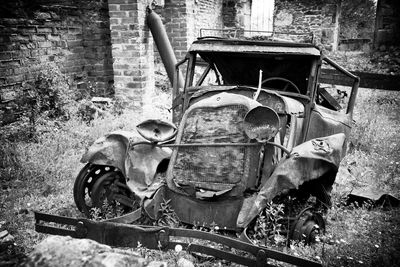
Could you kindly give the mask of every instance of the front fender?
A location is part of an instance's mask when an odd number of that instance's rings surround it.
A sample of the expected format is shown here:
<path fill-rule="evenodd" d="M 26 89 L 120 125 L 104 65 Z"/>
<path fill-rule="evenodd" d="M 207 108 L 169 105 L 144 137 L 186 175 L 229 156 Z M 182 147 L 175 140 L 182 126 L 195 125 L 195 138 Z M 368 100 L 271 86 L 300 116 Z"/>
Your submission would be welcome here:
<path fill-rule="evenodd" d="M 148 144 L 138 144 L 129 149 L 125 162 L 125 169 L 128 187 L 138 196 L 142 199 L 146 197 L 150 198 L 158 188 L 162 185 L 163 181 L 159 180 L 155 180 L 158 167 L 163 160 L 169 160 L 173 151 L 169 148 L 163 147 L 159 147 L 150 143 Z"/>
<path fill-rule="evenodd" d="M 163 160 L 169 160 L 173 150 L 169 148 L 159 147 L 151 143 L 142 142 L 130 147 L 130 140 L 135 139 L 139 139 L 138 136 L 126 131 L 115 131 L 98 139 L 90 146 L 82 157 L 80 162 L 85 163 L 89 162 L 93 164 L 112 166 L 118 168 L 123 174 L 126 179 L 128 187 L 140 198 L 151 197 L 160 186 L 160 183 L 156 184 L 154 180 L 158 167 Z"/>
<path fill-rule="evenodd" d="M 132 133 L 124 131 L 115 131 L 104 136 L 96 140 L 87 150 L 81 158 L 81 162 L 84 163 L 90 162 L 90 163 L 98 165 L 103 165 L 112 166 L 118 168 L 125 176 L 125 163 L 127 151 L 129 144 L 129 140 L 135 136 Z"/>
<path fill-rule="evenodd" d="M 239 214 L 237 225 L 240 227 L 246 227 L 266 206 L 273 198 L 292 189 L 298 189 L 303 183 L 314 180 L 318 180 L 326 189 L 333 185 L 342 157 L 342 152 L 345 142 L 345 135 L 341 133 L 324 137 L 313 139 L 294 147 L 289 157 L 279 162 L 272 175 L 268 178 L 255 198 L 253 205 L 249 206 L 244 205 Z"/>

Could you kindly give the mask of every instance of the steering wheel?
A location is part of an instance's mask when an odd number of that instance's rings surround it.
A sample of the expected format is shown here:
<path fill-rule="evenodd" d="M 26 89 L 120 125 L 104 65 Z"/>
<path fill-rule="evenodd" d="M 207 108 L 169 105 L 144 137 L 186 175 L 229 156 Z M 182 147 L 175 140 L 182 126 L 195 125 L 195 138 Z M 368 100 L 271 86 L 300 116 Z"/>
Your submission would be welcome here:
<path fill-rule="evenodd" d="M 281 89 L 279 90 L 283 91 L 287 91 L 290 85 L 292 89 L 293 88 L 296 93 L 300 93 L 300 91 L 298 87 L 291 81 L 285 78 L 279 77 L 271 77 L 266 79 L 261 82 L 262 86 L 265 83 L 272 81 L 282 81 L 286 83 L 284 87 Z"/>

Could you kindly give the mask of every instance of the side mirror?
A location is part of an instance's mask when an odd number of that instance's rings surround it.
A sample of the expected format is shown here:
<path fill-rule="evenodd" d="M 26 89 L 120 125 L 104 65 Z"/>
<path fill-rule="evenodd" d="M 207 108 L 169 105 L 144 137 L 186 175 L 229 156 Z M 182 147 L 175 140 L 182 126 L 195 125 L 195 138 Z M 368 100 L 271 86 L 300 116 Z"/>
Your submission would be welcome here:
<path fill-rule="evenodd" d="M 177 132 L 177 127 L 173 124 L 165 121 L 159 120 L 155 120 L 149 119 L 151 120 L 146 120 L 137 125 L 136 128 L 139 134 L 147 140 L 151 142 L 161 142 L 165 141 L 170 140 L 176 136 Z"/>
<path fill-rule="evenodd" d="M 252 109 L 245 115 L 244 122 L 244 129 L 247 136 L 251 139 L 255 139 L 260 142 L 265 142 L 271 140 L 278 133 L 280 124 L 279 117 L 275 111 L 268 107 L 264 106 L 259 106 Z"/>

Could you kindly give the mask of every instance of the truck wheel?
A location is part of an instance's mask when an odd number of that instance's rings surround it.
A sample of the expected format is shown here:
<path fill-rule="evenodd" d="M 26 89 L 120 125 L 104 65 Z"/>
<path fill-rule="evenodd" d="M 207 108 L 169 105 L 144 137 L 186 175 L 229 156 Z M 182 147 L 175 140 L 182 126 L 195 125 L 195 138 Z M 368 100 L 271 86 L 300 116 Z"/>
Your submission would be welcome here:
<path fill-rule="evenodd" d="M 74 198 L 75 203 L 78 209 L 87 216 L 89 217 L 91 209 L 94 207 L 92 199 L 92 191 L 93 187 L 98 179 L 102 176 L 107 173 L 114 172 L 120 172 L 116 168 L 108 166 L 96 165 L 89 163 L 82 168 L 75 181 L 73 190 Z"/>
<path fill-rule="evenodd" d="M 320 213 L 315 211 L 312 207 L 304 209 L 299 215 L 292 225 L 289 237 L 292 240 L 299 241 L 303 241 L 307 244 L 311 244 L 316 242 L 316 237 L 321 234 L 325 232 L 325 221 Z"/>

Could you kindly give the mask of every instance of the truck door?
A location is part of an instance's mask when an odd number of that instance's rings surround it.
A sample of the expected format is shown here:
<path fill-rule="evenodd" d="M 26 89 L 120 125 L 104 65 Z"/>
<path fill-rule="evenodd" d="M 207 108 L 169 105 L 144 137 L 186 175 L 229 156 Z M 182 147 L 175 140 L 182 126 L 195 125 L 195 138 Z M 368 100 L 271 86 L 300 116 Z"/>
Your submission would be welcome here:
<path fill-rule="evenodd" d="M 359 83 L 359 78 L 348 71 L 327 57 L 322 58 L 322 69 L 320 69 L 317 84 L 317 91 L 314 99 L 315 103 L 311 109 L 310 120 L 307 131 L 306 140 L 308 140 L 319 137 L 327 136 L 338 133 L 344 133 L 347 137 L 352 126 L 353 118 L 353 111 Z"/>

